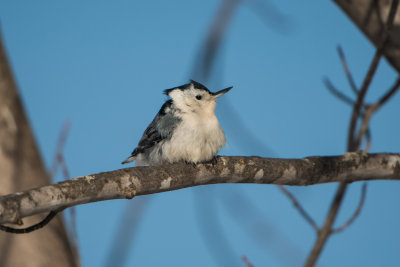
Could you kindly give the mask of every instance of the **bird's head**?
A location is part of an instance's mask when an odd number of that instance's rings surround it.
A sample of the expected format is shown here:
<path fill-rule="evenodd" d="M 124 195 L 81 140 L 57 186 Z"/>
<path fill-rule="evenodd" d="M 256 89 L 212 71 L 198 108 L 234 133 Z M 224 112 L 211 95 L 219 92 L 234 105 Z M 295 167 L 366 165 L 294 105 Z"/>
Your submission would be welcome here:
<path fill-rule="evenodd" d="M 221 96 L 229 91 L 232 87 L 227 88 L 214 93 L 209 91 L 205 86 L 192 80 L 189 84 L 187 84 L 177 87 L 165 90 L 165 94 L 171 98 L 173 102 L 181 111 L 186 113 L 190 112 L 209 113 L 214 113 L 216 104 L 216 100 Z"/>

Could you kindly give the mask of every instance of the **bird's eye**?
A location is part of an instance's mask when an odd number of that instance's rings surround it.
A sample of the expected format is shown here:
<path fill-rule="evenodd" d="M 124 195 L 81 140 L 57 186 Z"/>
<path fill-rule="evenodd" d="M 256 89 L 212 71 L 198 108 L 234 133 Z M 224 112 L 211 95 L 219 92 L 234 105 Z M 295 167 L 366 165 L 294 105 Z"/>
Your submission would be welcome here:
<path fill-rule="evenodd" d="M 196 95 L 196 99 L 199 100 L 203 99 L 202 98 L 202 96 L 200 95 Z"/>

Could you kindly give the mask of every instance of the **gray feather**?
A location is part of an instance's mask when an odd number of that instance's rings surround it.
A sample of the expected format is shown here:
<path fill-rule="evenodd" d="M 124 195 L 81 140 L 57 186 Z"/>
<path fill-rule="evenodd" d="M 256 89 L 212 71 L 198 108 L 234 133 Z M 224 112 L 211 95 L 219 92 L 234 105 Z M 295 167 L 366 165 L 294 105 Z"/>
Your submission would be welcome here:
<path fill-rule="evenodd" d="M 173 131 L 181 120 L 180 118 L 173 115 L 176 110 L 173 106 L 172 101 L 168 100 L 163 105 L 158 113 L 150 124 L 145 131 L 137 146 L 133 151 L 130 157 L 123 161 L 122 164 L 130 162 L 134 160 L 136 156 L 143 153 L 146 159 L 148 156 L 156 145 L 161 142 L 169 139 L 172 135 Z"/>

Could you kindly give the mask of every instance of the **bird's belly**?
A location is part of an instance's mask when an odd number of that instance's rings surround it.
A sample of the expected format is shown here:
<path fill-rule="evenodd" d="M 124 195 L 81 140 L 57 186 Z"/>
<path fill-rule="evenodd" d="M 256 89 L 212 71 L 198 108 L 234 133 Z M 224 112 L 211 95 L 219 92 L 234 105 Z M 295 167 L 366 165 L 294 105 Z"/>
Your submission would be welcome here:
<path fill-rule="evenodd" d="M 223 131 L 217 122 L 211 121 L 210 122 L 199 124 L 195 124 L 190 122 L 186 123 L 181 123 L 176 129 L 170 140 L 164 144 L 163 151 L 163 155 L 168 162 L 172 162 L 183 161 L 196 163 L 210 160 L 215 156 L 225 143 L 225 136 Z"/>

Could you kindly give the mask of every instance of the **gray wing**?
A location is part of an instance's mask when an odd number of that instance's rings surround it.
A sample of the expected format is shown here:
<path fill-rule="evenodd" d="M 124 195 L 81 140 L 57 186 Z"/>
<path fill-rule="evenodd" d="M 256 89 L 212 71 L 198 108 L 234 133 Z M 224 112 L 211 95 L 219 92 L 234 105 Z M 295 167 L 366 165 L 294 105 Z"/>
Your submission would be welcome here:
<path fill-rule="evenodd" d="M 169 139 L 172 135 L 173 131 L 181 119 L 173 115 L 174 111 L 172 104 L 172 100 L 166 101 L 156 116 L 147 128 L 144 133 L 136 148 L 132 151 L 131 157 L 134 157 L 139 154 L 144 152 L 149 149 L 150 149 L 163 140 Z"/>

